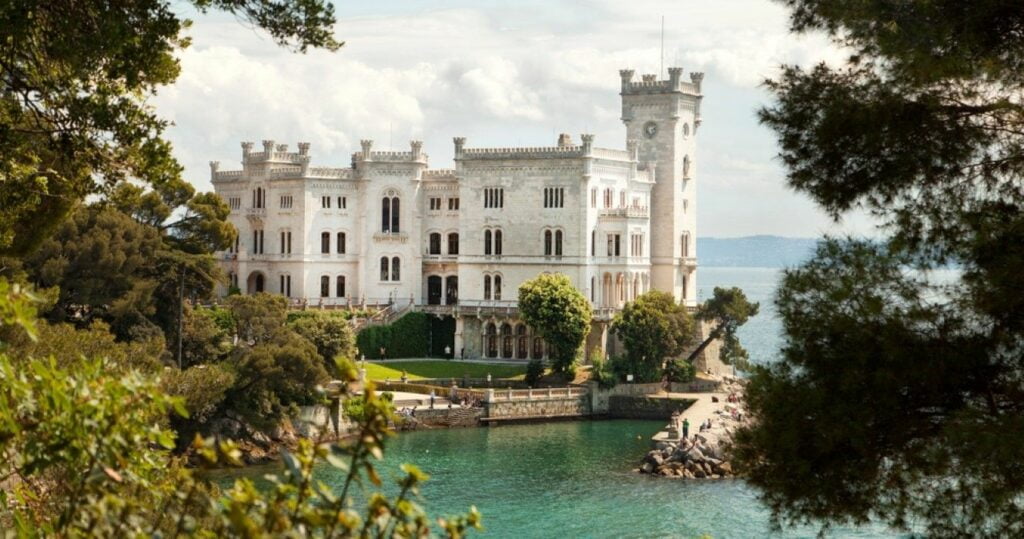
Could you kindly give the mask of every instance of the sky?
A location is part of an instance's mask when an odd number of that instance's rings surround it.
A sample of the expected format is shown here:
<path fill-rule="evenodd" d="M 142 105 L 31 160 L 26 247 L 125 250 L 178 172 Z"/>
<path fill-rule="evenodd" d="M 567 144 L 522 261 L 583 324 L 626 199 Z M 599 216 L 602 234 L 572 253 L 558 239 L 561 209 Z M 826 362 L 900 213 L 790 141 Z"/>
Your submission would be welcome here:
<path fill-rule="evenodd" d="M 347 166 L 361 139 L 374 139 L 374 149 L 408 150 L 410 139 L 422 140 L 432 168 L 452 168 L 453 136 L 465 136 L 469 147 L 555 145 L 557 133 L 594 133 L 596 147 L 625 148 L 625 130 L 619 118 L 619 69 L 630 68 L 642 73 L 658 73 L 661 67 L 661 19 L 664 15 L 664 65 L 704 72 L 702 117 L 696 152 L 698 236 L 729 237 L 768 234 L 796 237 L 872 233 L 869 218 L 857 213 L 836 224 L 804 196 L 787 187 L 773 134 L 757 123 L 756 110 L 772 101 L 760 83 L 776 74 L 781 64 L 838 63 L 844 55 L 822 35 L 790 35 L 785 8 L 767 0 L 515 0 L 376 0 L 372 2 L 336 2 L 336 36 L 347 43 L 338 52 L 312 51 L 302 55 L 276 45 L 267 35 L 232 16 L 220 13 L 198 14 L 181 5 L 178 11 L 195 22 L 188 32 L 193 44 L 179 54 L 182 70 L 178 81 L 151 99 L 158 113 L 174 123 L 167 133 L 189 180 L 200 190 L 210 190 L 209 161 L 220 161 L 222 170 L 240 169 L 240 142 L 271 139 L 294 150 L 298 141 L 310 142 L 314 166 Z"/>

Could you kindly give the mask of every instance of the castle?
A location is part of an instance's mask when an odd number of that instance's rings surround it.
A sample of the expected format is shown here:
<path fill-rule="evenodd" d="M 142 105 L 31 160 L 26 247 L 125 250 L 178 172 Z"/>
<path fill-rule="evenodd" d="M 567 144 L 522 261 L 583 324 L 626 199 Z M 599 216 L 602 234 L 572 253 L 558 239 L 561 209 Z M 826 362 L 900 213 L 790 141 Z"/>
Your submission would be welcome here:
<path fill-rule="evenodd" d="M 297 153 L 268 139 L 257 152 L 251 142 L 242 143 L 242 170 L 222 171 L 216 161 L 210 163 L 212 184 L 231 209 L 230 220 L 240 233 L 235 246 L 219 256 L 232 285 L 243 293 L 268 292 L 284 294 L 294 303 L 312 307 L 389 305 L 389 311 L 423 310 L 450 322 L 454 332 L 444 339 L 454 356 L 525 359 L 546 356 L 546 344 L 517 318 L 517 286 L 543 272 L 562 272 L 591 301 L 595 315 L 587 350 L 599 345 L 614 350 L 607 327 L 618 308 L 650 289 L 665 290 L 690 306 L 696 305 L 696 164 L 694 159 L 700 115 L 702 73 L 694 73 L 684 82 L 682 68 L 669 68 L 667 81 L 648 74 L 635 81 L 633 70 L 621 70 L 621 117 L 626 129 L 625 150 L 595 147 L 593 135 L 582 134 L 578 143 L 564 133 L 553 147 L 473 148 L 461 136 L 454 139 L 455 169 L 430 169 L 420 141 L 411 141 L 409 151 L 374 151 L 372 140 L 364 140 L 347 168 L 311 167 L 310 143 L 299 143 Z"/>

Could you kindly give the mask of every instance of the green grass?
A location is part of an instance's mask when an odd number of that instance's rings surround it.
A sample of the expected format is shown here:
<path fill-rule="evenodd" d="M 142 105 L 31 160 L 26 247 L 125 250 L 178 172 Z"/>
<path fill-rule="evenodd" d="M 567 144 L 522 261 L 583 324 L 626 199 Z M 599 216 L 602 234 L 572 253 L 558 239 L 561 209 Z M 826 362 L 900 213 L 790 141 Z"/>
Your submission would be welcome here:
<path fill-rule="evenodd" d="M 366 362 L 367 376 L 370 380 L 401 379 L 403 369 L 411 380 L 430 378 L 460 378 L 465 375 L 474 378 L 484 378 L 489 374 L 494 378 L 522 378 L 525 374 L 526 366 L 470 363 L 455 361 L 439 360 L 435 361 L 400 361 L 384 363 Z"/>

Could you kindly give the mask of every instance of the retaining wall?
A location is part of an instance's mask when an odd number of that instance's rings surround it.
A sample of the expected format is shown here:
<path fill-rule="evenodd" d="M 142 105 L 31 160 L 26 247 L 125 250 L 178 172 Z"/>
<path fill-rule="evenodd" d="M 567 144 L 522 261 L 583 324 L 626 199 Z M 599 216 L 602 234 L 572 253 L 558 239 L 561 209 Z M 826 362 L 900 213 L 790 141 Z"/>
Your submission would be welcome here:
<path fill-rule="evenodd" d="M 659 397 L 641 396 L 623 396 L 618 395 L 609 397 L 609 403 L 608 416 L 617 418 L 669 420 L 673 412 L 682 412 L 691 406 L 695 401 L 691 399 L 671 399 Z"/>

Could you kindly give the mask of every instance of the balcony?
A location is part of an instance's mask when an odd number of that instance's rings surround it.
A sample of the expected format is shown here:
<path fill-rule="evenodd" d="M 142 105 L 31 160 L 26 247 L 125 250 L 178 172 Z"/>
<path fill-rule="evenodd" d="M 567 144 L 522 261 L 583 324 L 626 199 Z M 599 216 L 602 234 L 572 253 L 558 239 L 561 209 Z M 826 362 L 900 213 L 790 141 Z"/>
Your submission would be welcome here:
<path fill-rule="evenodd" d="M 678 264 L 684 267 L 691 268 L 697 268 L 697 257 L 682 257 L 678 259 Z"/>
<path fill-rule="evenodd" d="M 376 232 L 373 236 L 374 241 L 382 243 L 406 243 L 408 240 L 408 234 L 404 232 L 399 232 L 395 233 L 389 232 Z"/>
<path fill-rule="evenodd" d="M 423 254 L 423 263 L 449 263 L 458 261 L 458 254 Z"/>
<path fill-rule="evenodd" d="M 602 217 L 627 218 L 649 218 L 649 208 L 644 206 L 626 206 L 628 207 L 610 208 L 604 208 L 599 210 L 599 215 Z"/>

